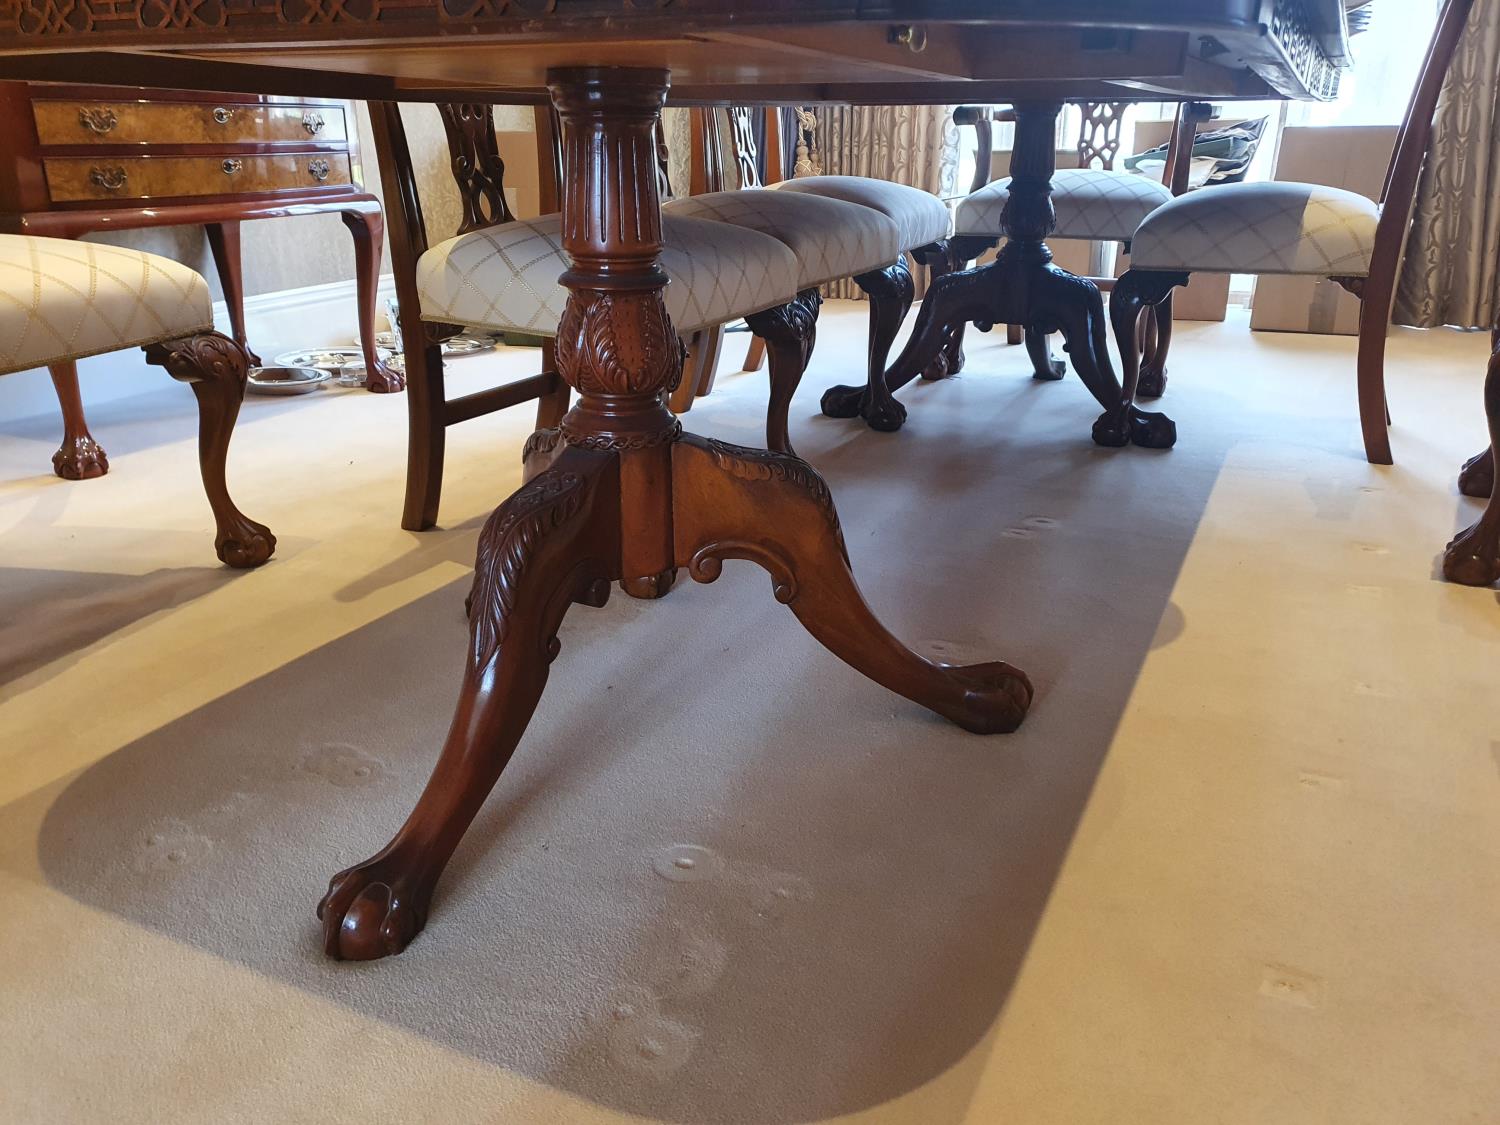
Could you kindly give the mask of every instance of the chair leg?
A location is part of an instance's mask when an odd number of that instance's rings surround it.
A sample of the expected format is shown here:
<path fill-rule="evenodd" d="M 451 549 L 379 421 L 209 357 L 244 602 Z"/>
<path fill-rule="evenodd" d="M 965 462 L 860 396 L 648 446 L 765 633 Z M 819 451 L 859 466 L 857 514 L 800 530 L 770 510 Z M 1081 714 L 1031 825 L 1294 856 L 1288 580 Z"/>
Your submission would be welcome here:
<path fill-rule="evenodd" d="M 789 405 L 809 361 L 815 344 L 817 315 L 821 302 L 820 292 L 816 288 L 803 291 L 791 302 L 748 317 L 747 322 L 756 335 L 767 342 L 771 390 L 767 414 L 767 449 L 795 455 L 789 440 L 788 427 Z"/>
<path fill-rule="evenodd" d="M 1006 326 L 1007 332 L 1007 344 L 1013 346 L 1022 344 L 1024 339 L 1024 330 L 1022 325 L 1011 324 Z"/>
<path fill-rule="evenodd" d="M 1033 378 L 1040 381 L 1057 381 L 1063 379 L 1066 373 L 1066 363 L 1051 356 L 1048 333 L 1036 327 L 1025 327 L 1024 332 L 1024 340 L 1028 355 L 1033 364 Z"/>
<path fill-rule="evenodd" d="M 191 384 L 200 409 L 199 456 L 203 484 L 216 521 L 215 549 L 221 561 L 234 568 L 252 568 L 267 562 L 277 543 L 269 529 L 243 515 L 228 494 L 226 478 L 227 450 L 243 398 L 248 372 L 248 355 L 236 342 L 216 332 L 210 331 L 145 346 L 146 361 L 165 368 L 170 377 Z"/>
<path fill-rule="evenodd" d="M 1360 320 L 1357 371 L 1358 398 L 1362 432 L 1367 459 L 1372 464 L 1393 465 L 1384 377 L 1384 362 L 1390 312 L 1390 287 L 1373 284 L 1373 277 L 1362 302 Z"/>
<path fill-rule="evenodd" d="M 1167 380 L 1166 362 L 1170 347 L 1173 329 L 1172 294 L 1168 293 L 1157 306 L 1149 309 L 1145 316 L 1146 340 L 1143 363 L 1136 392 L 1136 399 L 1153 399 L 1161 397 L 1165 391 Z"/>
<path fill-rule="evenodd" d="M 557 374 L 555 339 L 547 339 L 542 347 L 543 371 L 553 373 L 556 378 L 556 388 L 538 398 L 536 421 L 536 430 L 547 430 L 556 428 L 570 407 L 571 397 L 571 388 Z"/>
<path fill-rule="evenodd" d="M 767 352 L 766 340 L 758 336 L 754 336 L 748 348 L 742 370 L 747 371 L 759 371 L 765 363 Z"/>
<path fill-rule="evenodd" d="M 425 342 L 418 348 L 406 347 L 407 371 L 408 441 L 406 487 L 401 527 L 416 532 L 429 529 L 437 523 L 444 467 L 446 423 L 446 395 L 440 343 Z"/>
<path fill-rule="evenodd" d="M 89 432 L 82 405 L 75 364 L 71 360 L 50 365 L 48 369 L 54 385 L 63 417 L 64 435 L 59 449 L 52 456 L 53 473 L 64 479 L 75 480 L 93 479 L 105 475 L 109 469 L 106 453 Z"/>

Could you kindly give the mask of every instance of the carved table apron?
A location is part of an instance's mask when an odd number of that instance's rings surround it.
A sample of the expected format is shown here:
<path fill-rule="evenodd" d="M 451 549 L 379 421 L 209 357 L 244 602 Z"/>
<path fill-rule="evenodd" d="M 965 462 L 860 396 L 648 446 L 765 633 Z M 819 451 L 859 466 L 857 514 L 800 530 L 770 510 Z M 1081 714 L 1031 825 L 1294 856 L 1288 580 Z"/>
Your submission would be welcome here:
<path fill-rule="evenodd" d="M 1055 0 L 1041 16 L 1032 0 L 496 0 L 347 0 L 329 5 L 299 0 L 173 0 L 128 9 L 108 0 L 82 0 L 66 9 L 42 0 L 0 0 L 0 77 L 74 79 L 332 97 L 537 102 L 549 96 L 563 123 L 568 302 L 556 342 L 559 373 L 581 397 L 563 421 L 554 460 L 495 510 L 481 533 L 471 600 L 471 642 L 454 718 L 433 774 L 406 823 L 377 855 L 336 875 L 319 907 L 328 955 L 369 960 L 401 951 L 424 925 L 434 884 L 521 738 L 545 685 L 562 617 L 574 603 L 602 606 L 615 580 L 636 597 L 664 596 L 680 568 L 701 583 L 715 580 L 725 559 L 750 559 L 770 573 L 773 593 L 825 647 L 874 680 L 978 734 L 1015 730 L 1033 698 L 1025 674 L 1001 662 L 956 667 L 924 660 L 887 632 L 858 593 L 827 484 L 801 459 L 687 435 L 664 403 L 684 360 L 664 304 L 654 131 L 674 73 L 681 101 L 1023 102 L 1004 283 L 954 305 L 967 316 L 1018 310 L 1066 331 L 1077 369 L 1104 405 L 1114 434 L 1149 430 L 1118 385 L 1104 348 L 1097 290 L 1051 266 L 1042 240 L 1050 229 L 1051 124 L 1063 99 L 1145 88 L 1173 98 L 1307 96 L 1326 89 L 1340 40 L 1314 21 L 1339 0 Z M 924 304 L 923 326 L 907 352 L 943 342 L 943 329 Z"/>

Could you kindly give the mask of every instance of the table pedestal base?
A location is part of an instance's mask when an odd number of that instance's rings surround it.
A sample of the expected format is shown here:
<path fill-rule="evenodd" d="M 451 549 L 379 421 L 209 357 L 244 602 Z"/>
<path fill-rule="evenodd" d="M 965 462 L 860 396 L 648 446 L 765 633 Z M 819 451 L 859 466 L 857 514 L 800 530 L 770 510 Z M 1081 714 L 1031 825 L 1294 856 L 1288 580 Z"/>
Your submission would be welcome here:
<path fill-rule="evenodd" d="M 605 605 L 613 581 L 631 579 L 622 562 L 622 528 L 634 503 L 632 481 L 658 479 L 669 497 L 672 569 L 648 577 L 665 586 L 679 567 L 698 582 L 714 582 L 727 558 L 754 561 L 771 575 L 774 594 L 827 649 L 870 678 L 976 734 L 1011 732 L 1021 724 L 1032 699 L 1032 687 L 1022 671 L 1001 662 L 958 667 L 929 661 L 911 651 L 884 628 L 864 601 L 852 575 L 831 494 L 812 467 L 794 457 L 679 433 L 657 446 L 627 451 L 594 451 L 571 443 L 492 515 L 481 533 L 470 612 L 471 643 L 457 709 L 437 766 L 406 824 L 379 854 L 336 875 L 318 908 L 326 952 L 334 958 L 366 960 L 400 952 L 424 925 L 433 888 L 464 833 L 510 759 L 537 705 L 559 647 L 557 632 L 571 604 Z"/>

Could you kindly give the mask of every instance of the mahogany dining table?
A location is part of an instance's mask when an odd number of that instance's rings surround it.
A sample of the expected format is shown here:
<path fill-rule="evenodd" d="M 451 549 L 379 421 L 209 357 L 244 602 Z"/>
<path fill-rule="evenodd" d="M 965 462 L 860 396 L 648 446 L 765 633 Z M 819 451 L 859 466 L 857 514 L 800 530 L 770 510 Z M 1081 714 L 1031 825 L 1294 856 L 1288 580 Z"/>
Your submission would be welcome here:
<path fill-rule="evenodd" d="M 1033 697 L 1026 675 L 1005 662 L 951 666 L 921 658 L 883 628 L 854 583 L 829 487 L 803 460 L 687 434 L 663 395 L 680 377 L 684 354 L 664 307 L 655 129 L 663 104 L 1012 103 L 1016 118 L 1012 197 L 1004 221 L 1014 252 L 992 270 L 998 322 L 1061 321 L 1079 375 L 1123 427 L 1144 425 L 1116 378 L 1105 347 L 1099 290 L 1053 267 L 1044 242 L 1055 221 L 1050 196 L 1056 121 L 1064 100 L 1329 99 L 1349 58 L 1343 0 L 710 0 L 0 0 L 0 78 L 360 99 L 554 104 L 563 124 L 563 234 L 572 267 L 560 279 L 571 292 L 555 346 L 559 373 L 580 397 L 562 424 L 563 454 L 497 507 L 480 534 L 471 606 L 471 642 L 454 719 L 432 775 L 408 820 L 380 853 L 335 875 L 318 911 L 329 956 L 367 960 L 400 952 L 425 924 L 434 884 L 518 744 L 544 688 L 563 616 L 573 602 L 602 606 L 615 581 L 631 596 L 662 597 L 680 568 L 702 583 L 715 580 L 725 559 L 751 560 L 770 572 L 774 594 L 824 646 L 870 678 L 976 733 L 1011 732 L 1021 724 Z"/>

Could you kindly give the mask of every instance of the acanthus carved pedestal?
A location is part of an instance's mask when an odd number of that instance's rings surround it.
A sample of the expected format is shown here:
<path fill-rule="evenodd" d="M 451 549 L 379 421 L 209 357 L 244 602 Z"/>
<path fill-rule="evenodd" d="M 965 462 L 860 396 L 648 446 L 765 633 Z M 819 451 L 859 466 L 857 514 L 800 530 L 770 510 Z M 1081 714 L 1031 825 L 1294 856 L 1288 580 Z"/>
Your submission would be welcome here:
<path fill-rule="evenodd" d="M 823 396 L 823 411 L 833 417 L 864 416 L 876 429 L 895 430 L 905 421 L 905 411 L 890 395 L 921 373 L 931 377 L 960 362 L 963 328 L 967 323 L 1024 325 L 1038 340 L 1060 331 L 1075 371 L 1105 411 L 1095 423 L 1093 437 L 1100 445 L 1169 448 L 1176 442 L 1176 426 L 1164 414 L 1143 412 L 1135 406 L 1132 379 L 1122 388 L 1109 359 L 1103 300 L 1096 285 L 1055 266 L 1044 240 L 1057 223 L 1051 200 L 1051 180 L 1055 167 L 1055 133 L 1061 102 L 1016 102 L 1016 133 L 1009 198 L 1001 219 L 1007 240 L 993 264 L 936 277 L 923 302 L 910 339 L 880 385 L 874 374 L 868 387 L 834 387 Z M 996 240 L 962 236 L 952 240 L 954 259 L 971 260 L 995 244 Z"/>
<path fill-rule="evenodd" d="M 571 292 L 557 340 L 558 371 L 581 398 L 560 425 L 561 449 L 491 516 L 481 535 L 471 605 L 471 645 L 453 723 L 433 774 L 406 823 L 381 853 L 335 876 L 318 909 L 329 956 L 368 960 L 399 952 L 424 925 L 434 883 L 511 756 L 532 716 L 558 648 L 556 633 L 570 604 L 603 605 L 616 579 L 632 594 L 663 594 L 680 567 L 701 583 L 717 579 L 725 559 L 750 559 L 770 572 L 775 595 L 824 646 L 870 678 L 976 733 L 1009 732 L 1020 726 L 1033 695 L 1025 674 L 1002 662 L 960 667 L 925 661 L 886 631 L 862 599 L 850 570 L 833 502 L 823 478 L 797 457 L 685 435 L 663 398 L 682 373 L 683 355 L 665 308 L 654 132 L 669 79 L 663 70 L 587 68 L 552 71 L 548 83 L 563 122 L 565 182 L 563 240 L 574 266 L 561 279 Z"/>

